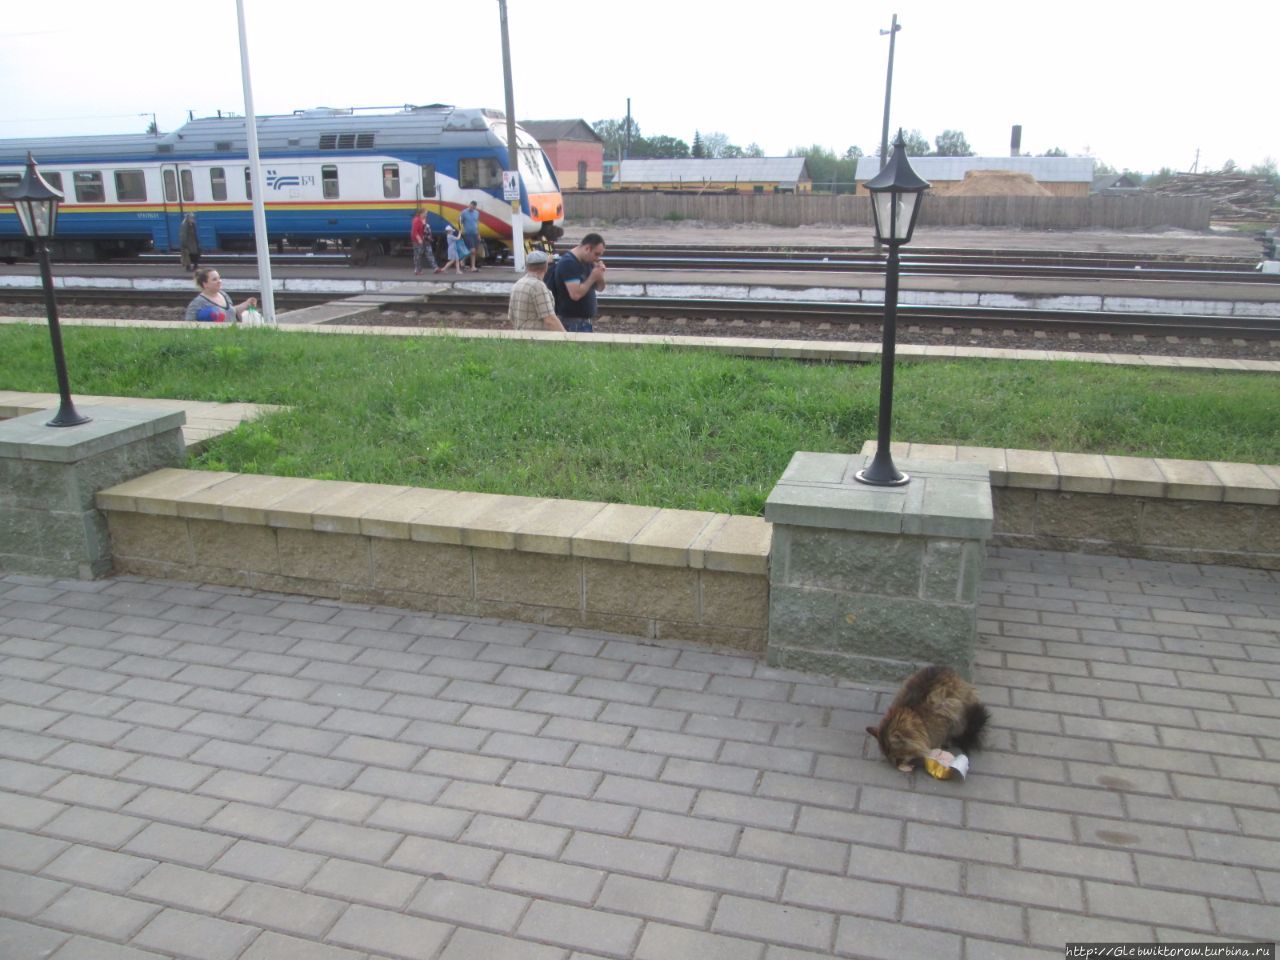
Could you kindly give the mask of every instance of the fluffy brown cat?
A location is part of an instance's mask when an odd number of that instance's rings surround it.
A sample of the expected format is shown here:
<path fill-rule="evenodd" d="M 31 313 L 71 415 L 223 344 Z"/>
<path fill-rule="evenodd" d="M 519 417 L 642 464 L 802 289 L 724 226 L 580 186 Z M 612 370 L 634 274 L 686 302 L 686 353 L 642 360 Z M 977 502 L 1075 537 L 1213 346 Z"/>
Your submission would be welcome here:
<path fill-rule="evenodd" d="M 963 753 L 979 748 L 982 732 L 990 717 L 989 711 L 982 705 L 974 688 L 950 668 L 930 665 L 907 678 L 878 726 L 865 729 L 876 738 L 883 755 L 902 771 L 909 772 L 916 761 L 923 761 L 932 749 L 954 747 L 956 752 Z"/>

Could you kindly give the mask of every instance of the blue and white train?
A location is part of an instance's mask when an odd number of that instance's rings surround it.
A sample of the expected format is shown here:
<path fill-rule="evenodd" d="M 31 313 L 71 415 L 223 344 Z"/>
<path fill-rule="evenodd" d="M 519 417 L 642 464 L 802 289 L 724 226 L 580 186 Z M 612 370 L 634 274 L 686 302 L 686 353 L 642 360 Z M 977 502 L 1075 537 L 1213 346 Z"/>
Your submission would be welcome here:
<path fill-rule="evenodd" d="M 481 234 L 492 260 L 512 247 L 511 202 L 503 199 L 503 172 L 508 159 L 506 118 L 502 111 L 435 105 L 398 109 L 316 109 L 256 119 L 269 242 L 314 245 L 331 242 L 354 251 L 359 261 L 407 243 L 411 219 L 416 209 L 425 209 L 434 232 L 440 235 L 474 199 L 481 213 Z M 65 194 L 51 251 L 60 258 L 100 258 L 179 249 L 179 226 L 185 214 L 194 214 L 203 251 L 251 249 L 255 243 L 245 118 L 220 116 L 192 120 L 173 133 L 0 140 L 0 191 L 18 184 L 30 152 L 47 182 Z M 541 147 L 525 130 L 516 128 L 525 245 L 548 245 L 562 234 L 563 201 L 557 180 Z M 31 255 L 12 205 L 0 203 L 0 258 Z"/>

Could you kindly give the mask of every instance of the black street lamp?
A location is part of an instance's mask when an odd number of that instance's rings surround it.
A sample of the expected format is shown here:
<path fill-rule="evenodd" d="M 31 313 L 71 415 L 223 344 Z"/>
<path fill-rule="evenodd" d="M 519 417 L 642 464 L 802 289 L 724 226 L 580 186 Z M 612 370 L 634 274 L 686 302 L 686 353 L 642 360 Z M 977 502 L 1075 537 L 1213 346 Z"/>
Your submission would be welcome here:
<path fill-rule="evenodd" d="M 38 172 L 33 156 L 29 152 L 26 172 L 19 184 L 5 193 L 5 198 L 14 205 L 25 235 L 32 240 L 39 260 L 60 395 L 60 406 L 57 415 L 46 425 L 58 427 L 74 426 L 88 422 L 91 418 L 80 414 L 75 408 L 71 399 L 46 241 L 55 235 L 57 212 L 64 195 L 51 187 Z"/>
<path fill-rule="evenodd" d="M 890 245 L 886 273 L 877 449 L 871 465 L 855 474 L 855 478 L 862 483 L 880 486 L 896 486 L 906 484 L 910 477 L 896 469 L 891 457 L 890 444 L 899 270 L 899 246 L 910 241 L 918 215 L 921 196 L 931 185 L 917 175 L 908 162 L 903 135 L 899 129 L 890 160 L 878 175 L 864 184 L 871 194 L 876 240 Z"/>

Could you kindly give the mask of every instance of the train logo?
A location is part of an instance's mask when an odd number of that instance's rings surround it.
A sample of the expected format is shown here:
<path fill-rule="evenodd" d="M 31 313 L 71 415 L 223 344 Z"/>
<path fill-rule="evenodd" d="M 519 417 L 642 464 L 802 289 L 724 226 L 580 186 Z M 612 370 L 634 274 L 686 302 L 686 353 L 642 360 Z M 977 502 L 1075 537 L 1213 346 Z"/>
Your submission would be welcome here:
<path fill-rule="evenodd" d="M 292 186 L 296 187 L 306 184 L 314 184 L 314 176 L 303 177 L 298 175 L 277 175 L 274 170 L 268 170 L 266 180 L 268 187 L 276 191 Z"/>

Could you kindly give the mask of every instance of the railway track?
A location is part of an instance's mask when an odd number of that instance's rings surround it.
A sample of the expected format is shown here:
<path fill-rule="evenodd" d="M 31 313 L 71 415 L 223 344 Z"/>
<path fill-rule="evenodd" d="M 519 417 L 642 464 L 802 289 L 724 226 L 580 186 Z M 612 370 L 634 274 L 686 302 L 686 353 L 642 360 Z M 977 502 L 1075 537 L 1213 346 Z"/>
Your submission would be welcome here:
<path fill-rule="evenodd" d="M 122 310 L 134 307 L 146 309 L 157 308 L 185 308 L 198 291 L 141 291 L 88 288 L 84 289 L 60 289 L 56 293 L 58 306 L 90 306 L 101 305 L 112 310 Z M 340 297 L 330 293 L 304 293 L 290 292 L 285 294 L 277 293 L 274 298 L 277 310 L 292 310 L 330 302 Z M 7 304 L 45 304 L 42 289 L 0 289 L 0 311 Z M 243 288 L 235 292 L 236 300 L 245 295 Z"/>
<path fill-rule="evenodd" d="M 919 247 L 902 252 L 901 268 L 904 275 L 966 276 L 1000 276 L 1014 278 L 1065 278 L 1280 284 L 1280 276 L 1256 271 L 1257 259 L 1230 257 L 1190 257 L 1175 255 L 1136 255 L 1042 250 L 1020 251 L 963 248 Z M 870 247 L 819 245 L 736 246 L 611 244 L 605 257 L 610 266 L 641 270 L 748 270 L 756 272 L 878 273 L 884 271 L 884 261 Z M 355 266 L 348 253 L 288 251 L 271 255 L 276 266 Z M 201 257 L 204 265 L 256 265 L 256 255 L 249 253 L 217 253 Z M 177 255 L 147 254 L 133 260 L 115 261 L 120 264 L 177 265 Z M 407 255 L 381 255 L 377 262 L 385 266 L 407 260 Z M 77 261 L 59 261 L 62 266 L 87 265 Z"/>
<path fill-rule="evenodd" d="M 939 248 L 919 248 L 901 253 L 901 270 L 904 275 L 997 276 L 1032 278 L 1067 278 L 1249 283 L 1280 283 L 1280 277 L 1257 272 L 1255 261 L 1238 258 L 1197 258 L 1108 255 L 1046 251 L 1013 252 Z M 612 266 L 633 269 L 782 271 L 880 273 L 884 271 L 884 260 L 868 248 L 802 246 L 770 248 L 683 246 L 635 246 L 609 245 L 605 260 Z"/>
<path fill-rule="evenodd" d="M 898 304 L 898 325 L 912 324 L 927 328 L 1039 330 L 1055 334 L 1083 333 L 1131 336 L 1234 339 L 1249 341 L 1280 341 L 1280 318 L 1146 313 L 1099 312 L 968 306 Z M 822 301 L 763 301 L 699 298 L 623 297 L 610 295 L 601 299 L 602 312 L 610 316 L 645 317 L 666 320 L 702 320 L 713 318 L 756 324 L 763 322 L 840 326 L 881 323 L 884 305 L 873 303 L 834 303 Z M 58 301 L 61 306 L 89 308 L 100 305 L 108 316 L 132 309 L 181 309 L 191 300 L 187 292 L 156 292 L 96 290 L 58 291 Z M 409 307 L 419 315 L 473 313 L 504 318 L 507 307 L 506 294 L 444 293 L 426 296 Z M 333 301 L 334 294 L 292 293 L 275 298 L 280 312 Z M 41 290 L 0 290 L 0 312 L 6 304 L 44 304 Z M 407 304 L 386 305 L 387 310 L 404 310 Z"/>

